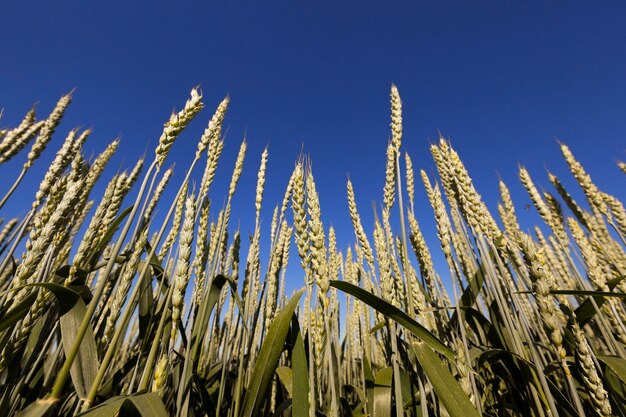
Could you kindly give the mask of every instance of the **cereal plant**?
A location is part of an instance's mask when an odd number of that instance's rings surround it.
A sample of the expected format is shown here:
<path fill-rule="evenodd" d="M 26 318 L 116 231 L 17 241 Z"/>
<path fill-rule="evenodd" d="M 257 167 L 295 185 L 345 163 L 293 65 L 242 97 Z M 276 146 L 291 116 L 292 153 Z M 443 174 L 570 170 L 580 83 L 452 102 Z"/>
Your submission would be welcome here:
<path fill-rule="evenodd" d="M 550 189 L 539 186 L 523 166 L 519 177 L 543 223 L 530 228 L 520 223 L 507 185 L 500 180 L 497 216 L 486 206 L 456 150 L 443 138 L 430 146 L 438 177 L 420 171 L 417 181 L 412 160 L 403 148 L 402 103 L 397 87 L 391 86 L 391 138 L 380 161 L 386 161 L 385 183 L 372 225 L 362 223 L 357 189 L 348 179 L 346 204 L 355 237 L 347 247 L 338 247 L 335 230 L 322 222 L 322 208 L 311 160 L 298 158 L 281 202 L 265 201 L 264 190 L 279 181 L 265 176 L 272 152 L 266 148 L 261 155 L 247 155 L 247 141 L 242 141 L 230 178 L 215 175 L 226 143 L 221 130 L 231 99 L 218 103 L 188 167 L 169 167 L 168 154 L 192 119 L 199 117 L 204 106 L 201 92 L 194 88 L 183 108 L 167 120 L 155 152 L 107 178 L 103 173 L 110 159 L 124 144 L 114 140 L 99 156 L 87 157 L 82 149 L 91 131 L 75 129 L 60 137 L 60 123 L 73 95 L 63 96 L 47 117 L 29 111 L 18 126 L 0 129 L 0 171 L 5 179 L 0 190 L 0 218 L 9 206 L 26 214 L 0 223 L 0 416 L 300 416 L 626 416 L 626 210 L 618 198 L 599 188 L 567 146 L 559 143 L 564 159 L 587 201 L 577 201 L 556 175 L 548 174 Z M 253 233 L 244 237 L 230 217 L 241 175 L 252 175 L 250 166 L 257 167 Z M 25 175 L 48 146 L 59 148 L 32 197 L 19 188 Z M 428 247 L 419 222 L 429 211 L 415 205 L 416 192 L 426 192 L 441 247 Z M 25 162 L 17 176 L 3 169 L 4 162 L 21 158 Z M 262 229 L 261 207 L 275 207 L 268 232 Z M 214 181 L 229 184 L 227 195 L 210 198 Z M 298 281 L 297 290 L 286 289 L 286 276 Z M 613 170 L 618 183 L 625 165 L 621 161 Z M 432 253 L 441 251 L 446 262 L 435 264 Z M 165 220 L 155 222 L 157 210 Z"/>

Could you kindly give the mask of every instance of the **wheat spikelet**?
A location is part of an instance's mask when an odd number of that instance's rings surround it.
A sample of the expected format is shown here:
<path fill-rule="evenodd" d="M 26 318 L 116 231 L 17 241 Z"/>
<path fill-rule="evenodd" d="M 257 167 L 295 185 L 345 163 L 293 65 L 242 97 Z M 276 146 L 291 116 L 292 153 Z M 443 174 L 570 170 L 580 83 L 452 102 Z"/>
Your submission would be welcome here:
<path fill-rule="evenodd" d="M 283 253 L 285 244 L 285 241 L 288 237 L 289 228 L 287 222 L 283 221 L 280 230 L 277 244 L 270 257 L 270 264 L 267 276 L 267 288 L 265 314 L 265 328 L 268 329 L 274 317 L 277 302 L 278 286 L 279 286 L 278 279 L 284 257 Z"/>
<path fill-rule="evenodd" d="M 394 153 L 398 153 L 401 146 L 402 132 L 402 103 L 397 87 L 392 83 L 390 95 L 391 99 L 391 119 L 392 141 Z"/>
<path fill-rule="evenodd" d="M 623 205 L 618 199 L 611 195 L 602 192 L 603 199 L 609 208 L 610 220 L 614 222 L 616 228 L 621 235 L 623 240 L 626 235 L 626 210 Z"/>
<path fill-rule="evenodd" d="M 130 190 L 133 186 L 139 177 L 142 171 L 144 164 L 144 159 L 142 156 L 136 163 L 132 170 L 131 171 L 128 175 L 127 180 L 126 187 Z"/>
<path fill-rule="evenodd" d="M 167 355 L 163 354 L 160 358 L 155 368 L 154 377 L 152 383 L 151 392 L 159 392 L 162 396 L 168 376 L 169 360 Z"/>
<path fill-rule="evenodd" d="M 567 223 L 578 246 L 582 254 L 589 280 L 593 283 L 596 288 L 601 291 L 611 292 L 607 282 L 607 274 L 602 271 L 597 254 L 593 247 L 576 221 L 572 218 L 569 218 Z M 626 346 L 626 332 L 616 310 L 617 303 L 613 299 L 609 299 L 602 307 L 603 311 L 612 325 L 612 329 L 616 334 L 621 342 Z"/>
<path fill-rule="evenodd" d="M 29 152 L 26 163 L 24 165 L 24 169 L 27 169 L 31 167 L 33 163 L 41 154 L 50 140 L 64 113 L 71 100 L 71 93 L 70 93 L 61 97 L 53 110 L 39 130 L 39 134 L 36 139 Z"/>
<path fill-rule="evenodd" d="M 385 207 L 389 212 L 395 201 L 395 189 L 396 177 L 395 179 L 396 171 L 396 163 L 395 152 L 394 147 L 392 142 L 388 143 L 387 151 L 386 174 L 386 178 L 383 192 L 384 200 Z"/>
<path fill-rule="evenodd" d="M 34 107 L 30 109 L 17 127 L 13 129 L 4 129 L 2 135 L 0 135 L 0 162 L 3 162 L 9 159 L 23 148 L 32 137 L 31 135 L 24 135 L 36 122 L 35 108 Z"/>
<path fill-rule="evenodd" d="M 334 280 L 338 278 L 342 262 L 341 261 L 341 253 L 337 251 L 336 233 L 334 228 L 330 225 L 328 235 L 328 248 L 329 256 L 328 254 L 329 272 L 329 279 Z"/>
<path fill-rule="evenodd" d="M 349 179 L 347 182 L 347 190 L 348 206 L 349 212 L 355 233 L 361 247 L 364 252 L 365 258 L 371 270 L 374 270 L 374 261 L 373 252 L 366 234 L 363 228 L 356 204 L 353 186 Z"/>
<path fill-rule="evenodd" d="M 552 173 L 548 172 L 548 176 L 549 180 L 554 187 L 561 198 L 566 204 L 581 224 L 585 225 L 589 229 L 590 227 L 587 221 L 588 216 L 579 205 L 573 198 L 565 188 L 558 178 Z"/>
<path fill-rule="evenodd" d="M 592 181 L 590 176 L 586 172 L 580 163 L 576 160 L 568 147 L 564 144 L 559 144 L 564 157 L 570 169 L 570 171 L 576 179 L 583 190 L 589 202 L 593 206 L 603 214 L 607 214 L 607 208 L 606 204 L 602 199 L 601 193 Z"/>
<path fill-rule="evenodd" d="M 35 271 L 41 265 L 41 261 L 50 245 L 61 222 L 67 214 L 67 212 L 71 207 L 72 199 L 80 191 L 80 187 L 84 184 L 80 183 L 69 183 L 65 194 L 65 198 L 58 203 L 55 207 L 46 204 L 40 211 L 49 213 L 36 216 L 35 222 L 35 226 L 29 237 L 29 241 L 26 243 L 27 251 L 23 256 L 22 263 L 18 266 L 11 287 L 16 288 L 26 284 L 32 282 Z M 28 290 L 22 289 L 16 293 L 13 299 L 15 306 L 28 292 Z"/>
<path fill-rule="evenodd" d="M 173 173 L 173 167 L 170 167 L 165 171 L 154 192 L 144 212 L 143 223 L 147 223 L 151 217 L 154 210 L 156 206 L 161 198 L 166 187 Z"/>
<path fill-rule="evenodd" d="M 20 136 L 31 126 L 36 122 L 36 118 L 35 107 L 33 106 L 26 114 L 20 123 L 16 128 L 12 129 L 1 129 L 2 134 L 0 136 L 0 154 L 13 144 L 14 140 Z"/>
<path fill-rule="evenodd" d="M 450 157 L 448 144 L 440 137 L 439 145 L 433 144 L 430 145 L 430 150 L 436 165 L 437 170 L 443 189 L 452 210 L 456 207 L 456 193 L 454 185 L 453 172 L 454 171 L 450 163 Z"/>
<path fill-rule="evenodd" d="M 508 188 L 504 182 L 500 179 L 499 184 L 500 195 L 502 203 L 498 205 L 498 211 L 506 234 L 508 253 L 516 267 L 520 269 L 524 268 L 523 263 L 514 243 L 517 239 L 517 236 L 521 229 L 518 220 L 514 205 Z"/>
<path fill-rule="evenodd" d="M 247 143 L 245 139 L 241 143 L 238 153 L 230 184 L 228 194 L 230 199 L 234 195 L 238 181 L 241 176 L 243 169 L 243 165 L 247 148 Z"/>
<path fill-rule="evenodd" d="M 130 190 L 128 186 L 128 176 L 125 172 L 117 176 L 117 180 L 112 197 L 102 220 L 98 233 L 99 236 L 103 236 L 114 221 L 125 197 Z"/>
<path fill-rule="evenodd" d="M 422 277 L 426 283 L 430 296 L 435 304 L 437 299 L 437 292 L 435 288 L 435 275 L 432 258 L 423 236 L 418 223 L 413 214 L 409 211 L 408 216 L 410 232 L 410 241 L 416 256 Z"/>
<path fill-rule="evenodd" d="M 299 257 L 300 257 L 302 267 L 306 274 L 306 279 L 308 286 L 312 283 L 309 271 L 309 250 L 310 246 L 309 241 L 309 225 L 307 218 L 305 203 L 305 185 L 303 168 L 302 163 L 298 163 L 295 168 L 293 174 L 293 182 L 292 205 L 295 233 L 295 238 Z"/>
<path fill-rule="evenodd" d="M 53 182 L 57 180 L 61 173 L 65 170 L 72 160 L 74 156 L 70 151 L 72 151 L 77 131 L 72 129 L 67 136 L 62 146 L 56 155 L 45 175 L 40 185 L 35 197 L 35 201 L 33 203 L 33 208 L 38 207 L 46 196 Z"/>
<path fill-rule="evenodd" d="M 407 152 L 405 154 L 406 176 L 406 182 L 407 194 L 409 199 L 410 207 L 410 212 L 414 212 L 415 187 L 414 182 L 414 174 L 413 165 L 410 157 Z"/>
<path fill-rule="evenodd" d="M 219 139 L 221 132 L 223 122 L 230 100 L 229 96 L 226 96 L 219 104 L 207 127 L 201 136 L 196 153 L 196 158 L 200 158 L 201 155 L 210 143 Z"/>
<path fill-rule="evenodd" d="M 208 259 L 213 263 L 216 258 L 216 255 L 218 251 L 218 246 L 220 242 L 220 234 L 219 225 L 223 223 L 224 210 L 220 210 L 217 221 L 215 223 L 211 223 L 210 228 L 210 237 L 208 249 Z"/>
<path fill-rule="evenodd" d="M 199 198 L 204 198 L 207 194 L 214 180 L 217 167 L 224 145 L 223 140 L 215 140 L 210 143 L 207 151 L 208 155 L 207 161 L 201 182 L 199 196 Z"/>
<path fill-rule="evenodd" d="M 266 147 L 262 153 L 261 160 L 261 164 L 257 176 L 256 195 L 255 199 L 256 219 L 256 224 L 258 224 L 260 217 L 260 213 L 265 183 L 265 177 L 268 155 L 268 151 Z"/>
<path fill-rule="evenodd" d="M 194 295 L 193 299 L 196 301 L 196 305 L 199 305 L 204 289 L 204 283 L 206 271 L 206 264 L 209 256 L 208 247 L 209 220 L 210 204 L 210 200 L 206 198 L 202 201 L 200 212 L 198 231 L 198 236 L 196 242 L 196 247 L 195 256 L 193 264 L 193 269 L 195 270 Z"/>
<path fill-rule="evenodd" d="M 321 210 L 314 180 L 311 170 L 309 169 L 307 173 L 306 181 L 307 205 L 309 220 L 309 233 L 311 256 L 311 270 L 313 274 L 314 280 L 320 287 L 322 293 L 326 293 L 329 289 L 328 274 L 328 262 L 326 254 L 325 239 L 325 234 L 321 218 Z"/>
<path fill-rule="evenodd" d="M 90 169 L 87 175 L 86 184 L 90 187 L 96 183 L 100 177 L 104 169 L 113 155 L 114 155 L 118 148 L 120 143 L 118 139 L 116 139 L 108 145 L 102 153 L 98 155 L 94 161 L 91 165 Z"/>
<path fill-rule="evenodd" d="M 445 256 L 449 264 L 452 264 L 452 241 L 451 224 L 438 186 L 437 185 L 433 188 L 427 175 L 422 169 L 420 172 L 422 180 L 424 184 L 429 202 L 434 211 L 438 236 Z"/>
<path fill-rule="evenodd" d="M 163 132 L 159 140 L 159 144 L 155 151 L 155 154 L 157 166 L 161 166 L 166 158 L 176 138 L 202 108 L 202 96 L 195 87 L 191 90 L 190 97 L 187 101 L 183 109 L 177 114 L 173 112 L 169 119 L 165 124 Z"/>
<path fill-rule="evenodd" d="M 25 258 L 16 271 L 14 281 L 14 288 L 23 283 L 35 282 L 36 278 L 33 276 L 37 270 L 44 270 L 51 260 L 42 263 L 44 256 L 49 255 L 52 259 L 56 246 L 51 244 L 56 230 L 66 220 L 72 208 L 73 199 L 79 194 L 84 184 L 83 180 L 69 184 L 64 198 L 51 215 L 38 238 L 33 244 L 32 248 L 27 254 Z M 28 312 L 11 343 L 13 349 L 19 349 L 26 339 L 36 321 L 44 313 L 50 293 L 41 291 L 38 295 L 37 299 Z M 20 289 L 14 296 L 14 307 L 29 293 L 29 289 Z M 11 348 L 7 347 L 3 353 L 4 360 Z"/>
<path fill-rule="evenodd" d="M 194 236 L 195 202 L 193 194 L 186 198 L 185 209 L 185 216 L 179 240 L 178 257 L 173 281 L 172 302 L 172 319 L 171 340 L 172 346 L 175 341 L 178 329 L 178 321 L 180 318 L 183 305 L 185 292 L 189 278 L 191 249 L 191 245 Z"/>
<path fill-rule="evenodd" d="M 563 346 L 563 335 L 557 310 L 554 297 L 550 294 L 550 290 L 554 288 L 555 280 L 546 267 L 545 259 L 542 254 L 535 249 L 534 243 L 530 237 L 524 233 L 520 233 L 518 239 L 518 243 L 524 255 L 524 259 L 527 265 L 533 285 L 533 288 L 540 316 L 544 325 L 546 332 L 552 343 L 552 347 L 560 361 L 564 360 L 567 354 Z M 568 368 L 564 366 L 564 371 L 568 373 Z"/>
<path fill-rule="evenodd" d="M 568 240 L 562 223 L 555 219 L 553 214 L 534 184 L 528 172 L 525 168 L 520 166 L 519 171 L 519 176 L 521 181 L 528 193 L 534 205 L 542 218 L 553 231 L 563 246 L 566 247 Z"/>
<path fill-rule="evenodd" d="M 575 313 L 568 308 L 564 308 L 569 318 L 568 322 L 568 326 L 573 336 L 576 349 L 576 360 L 580 368 L 584 385 L 588 392 L 595 411 L 599 416 L 611 416 L 613 415 L 607 392 L 599 375 L 595 364 L 593 352 L 587 340 L 577 322 Z"/>
<path fill-rule="evenodd" d="M 478 232 L 484 234 L 497 243 L 501 233 L 495 221 L 487 209 L 480 196 L 473 186 L 472 181 L 465 167 L 456 151 L 451 148 L 449 150 L 450 163 L 457 192 L 456 195 L 461 212 L 470 225 Z M 439 148 L 445 141 L 441 139 Z"/>
<path fill-rule="evenodd" d="M 177 235 L 182 221 L 183 211 L 185 204 L 185 199 L 187 195 L 188 189 L 188 183 L 186 182 L 183 186 L 178 198 L 176 204 L 172 226 L 158 254 L 159 259 L 163 260 L 173 244 Z"/>
<path fill-rule="evenodd" d="M 115 176 L 108 184 L 105 190 L 104 194 L 97 207 L 94 214 L 91 219 L 87 229 L 84 234 L 77 251 L 73 259 L 73 266 L 76 268 L 82 268 L 85 266 L 84 262 L 87 261 L 86 256 L 91 253 L 93 249 L 97 246 L 101 237 L 100 232 L 101 226 L 106 213 L 107 213 L 115 192 L 115 187 L 118 182 L 119 176 Z"/>
<path fill-rule="evenodd" d="M 380 277 L 381 294 L 383 298 L 398 308 L 399 304 L 394 287 L 395 286 L 391 272 L 391 266 L 387 244 L 384 231 L 378 219 L 375 220 L 374 237 L 374 244 Z"/>
<path fill-rule="evenodd" d="M 43 120 L 34 123 L 30 126 L 20 135 L 11 140 L 11 142 L 8 142 L 6 136 L 3 144 L 6 140 L 6 147 L 0 155 L 0 164 L 9 160 L 22 150 L 39 132 L 42 129 L 46 122 L 47 121 Z"/>
<path fill-rule="evenodd" d="M 0 232 L 0 246 L 2 246 L 6 243 L 5 241 L 18 222 L 18 218 L 13 218 L 5 224 Z"/>

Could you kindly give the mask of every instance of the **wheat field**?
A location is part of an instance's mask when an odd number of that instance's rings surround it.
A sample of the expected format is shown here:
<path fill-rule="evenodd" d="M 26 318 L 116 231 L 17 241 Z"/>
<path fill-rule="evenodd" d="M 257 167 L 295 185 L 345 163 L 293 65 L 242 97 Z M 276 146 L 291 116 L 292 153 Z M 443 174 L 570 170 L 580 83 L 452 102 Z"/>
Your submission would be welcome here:
<path fill-rule="evenodd" d="M 311 160 L 297 159 L 282 201 L 264 201 L 264 189 L 278 180 L 265 177 L 270 151 L 250 156 L 244 139 L 229 178 L 215 178 L 225 144 L 221 129 L 231 100 L 227 97 L 217 106 L 196 146 L 195 157 L 176 182 L 167 158 L 179 135 L 204 107 L 200 91 L 194 88 L 183 108 L 168 118 L 154 153 L 108 178 L 102 172 L 123 143 L 114 140 L 102 153 L 89 159 L 82 150 L 91 130 L 71 130 L 64 139 L 55 132 L 73 96 L 62 96 L 50 114 L 40 119 L 31 109 L 18 126 L 0 129 L 0 166 L 10 160 L 25 160 L 22 170 L 3 184 L 0 217 L 7 207 L 26 210 L 24 217 L 2 219 L 0 233 L 0 416 L 300 416 L 626 416 L 626 209 L 616 197 L 598 188 L 566 145 L 558 144 L 579 190 L 567 190 L 560 179 L 548 172 L 549 184 L 537 185 L 523 166 L 518 175 L 543 223 L 529 229 L 521 226 L 507 185 L 500 180 L 497 215 L 487 208 L 456 150 L 443 138 L 430 147 L 438 176 L 417 173 L 402 145 L 402 103 L 397 87 L 391 86 L 391 136 L 386 153 L 385 183 L 372 225 L 361 222 L 357 189 L 347 180 L 345 208 L 350 216 L 355 237 L 347 248 L 339 248 L 334 228 L 324 225 Z M 256 172 L 254 233 L 242 237 L 230 214 L 244 166 Z M 33 197 L 20 190 L 22 179 L 47 147 L 59 148 Z M 414 194 L 426 192 L 440 245 L 428 248 L 418 220 Z M 261 234 L 261 207 L 274 207 L 269 234 Z M 229 184 L 226 195 L 208 199 L 215 180 Z M 302 278 L 295 292 L 284 284 L 290 257 L 289 276 Z M 616 183 L 623 183 L 626 163 L 612 168 Z M 441 266 L 433 261 L 434 252 L 443 254 Z M 154 222 L 157 210 L 166 220 Z M 587 201 L 575 201 L 576 192 Z"/>

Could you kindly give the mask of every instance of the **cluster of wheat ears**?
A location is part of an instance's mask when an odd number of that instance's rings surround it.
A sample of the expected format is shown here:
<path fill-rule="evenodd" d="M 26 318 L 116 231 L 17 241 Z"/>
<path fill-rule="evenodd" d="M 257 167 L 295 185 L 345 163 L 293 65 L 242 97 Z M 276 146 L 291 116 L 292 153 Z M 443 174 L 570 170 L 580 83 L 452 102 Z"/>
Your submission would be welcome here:
<path fill-rule="evenodd" d="M 620 200 L 598 188 L 565 144 L 560 146 L 564 157 L 587 202 L 576 201 L 555 175 L 548 175 L 552 191 L 539 190 L 524 167 L 518 175 L 545 225 L 526 231 L 519 224 L 507 186 L 500 181 L 499 222 L 486 207 L 456 151 L 443 139 L 430 147 L 439 178 L 419 172 L 436 222 L 438 236 L 448 270 L 437 271 L 415 215 L 415 175 L 409 155 L 402 151 L 402 103 L 396 86 L 391 87 L 391 135 L 386 154 L 386 178 L 381 206 L 370 226 L 362 224 L 352 183 L 347 181 L 347 205 L 355 235 L 354 244 L 340 251 L 333 228 L 324 226 L 312 168 L 306 160 L 297 160 L 282 201 L 274 210 L 269 235 L 261 235 L 261 215 L 269 151 L 262 152 L 256 190 L 254 227 L 241 257 L 241 233 L 230 225 L 231 206 L 244 165 L 247 143 L 242 141 L 222 208 L 216 211 L 209 196 L 224 145 L 221 129 L 230 98 L 222 100 L 197 144 L 195 157 L 176 185 L 164 163 L 176 139 L 203 107 L 201 94 L 194 88 L 183 109 L 168 118 L 151 162 L 139 160 L 131 170 L 106 179 L 101 174 L 120 143 L 115 140 L 96 158 L 86 159 L 82 148 L 91 131 L 70 130 L 47 170 L 25 217 L 4 220 L 0 232 L 0 416 L 125 416 L 419 416 L 541 416 L 626 415 L 626 212 Z M 0 208 L 26 200 L 18 191 L 21 180 L 49 143 L 72 97 L 65 95 L 47 118 L 39 120 L 32 109 L 17 127 L 0 130 L 0 167 L 30 145 L 23 168 L 0 202 Z M 286 267 L 293 248 L 300 262 L 289 274 L 301 278 L 301 290 L 285 295 Z M 100 200 L 92 199 L 98 180 L 108 181 Z M 169 185 L 176 192 L 173 201 L 160 200 Z M 261 261 L 263 239 L 268 246 L 267 257 Z M 153 221 L 157 206 L 165 221 Z M 203 174 L 194 176 L 195 165 L 204 165 Z"/>

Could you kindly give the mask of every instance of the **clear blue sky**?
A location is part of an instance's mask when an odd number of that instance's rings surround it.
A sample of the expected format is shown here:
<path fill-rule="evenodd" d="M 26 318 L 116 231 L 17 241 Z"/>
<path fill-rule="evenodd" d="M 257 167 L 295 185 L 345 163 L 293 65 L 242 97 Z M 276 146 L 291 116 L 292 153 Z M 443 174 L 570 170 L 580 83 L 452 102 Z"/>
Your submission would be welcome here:
<path fill-rule="evenodd" d="M 452 140 L 489 206 L 495 210 L 498 174 L 510 185 L 522 216 L 532 217 L 520 208 L 529 201 L 517 180 L 517 163 L 523 163 L 538 182 L 548 187 L 545 166 L 566 177 L 556 140 L 567 142 L 601 188 L 624 198 L 624 178 L 613 161 L 626 158 L 626 4 L 617 2 L 428 2 L 363 0 L 359 1 L 287 1 L 265 2 L 221 1 L 140 2 L 136 1 L 5 1 L 0 9 L 0 107 L 6 109 L 1 124 L 15 124 L 35 101 L 43 117 L 62 94 L 75 87 L 74 101 L 58 132 L 56 146 L 73 126 L 95 127 L 86 151 L 98 152 L 114 137 L 122 135 L 122 146 L 111 171 L 131 165 L 146 149 L 151 154 L 170 111 L 183 105 L 192 86 L 201 85 L 207 107 L 176 146 L 169 160 L 182 167 L 191 159 L 197 139 L 221 98 L 228 93 L 233 101 L 225 122 L 227 142 L 217 182 L 226 187 L 240 141 L 246 132 L 250 147 L 238 201 L 243 232 L 251 231 L 249 208 L 253 207 L 256 172 L 261 151 L 269 143 L 270 152 L 264 220 L 269 225 L 273 206 L 280 203 L 288 177 L 302 148 L 312 159 L 326 225 L 332 221 L 344 243 L 352 239 L 345 200 L 345 184 L 348 174 L 354 183 L 360 209 L 371 232 L 372 202 L 381 202 L 389 126 L 389 87 L 396 82 L 404 102 L 404 149 L 412 155 L 416 168 L 435 169 L 427 147 L 441 133 Z M 417 184 L 419 218 L 432 245 L 437 245 L 423 188 Z M 21 194 L 26 209 L 42 173 L 33 169 Z M 13 178 L 17 164 L 0 166 L 1 178 Z M 223 194 L 213 193 L 219 206 Z M 1 192 L 9 186 L 2 180 Z"/>

